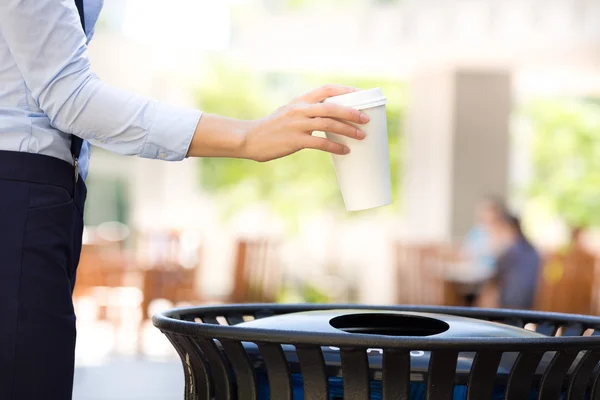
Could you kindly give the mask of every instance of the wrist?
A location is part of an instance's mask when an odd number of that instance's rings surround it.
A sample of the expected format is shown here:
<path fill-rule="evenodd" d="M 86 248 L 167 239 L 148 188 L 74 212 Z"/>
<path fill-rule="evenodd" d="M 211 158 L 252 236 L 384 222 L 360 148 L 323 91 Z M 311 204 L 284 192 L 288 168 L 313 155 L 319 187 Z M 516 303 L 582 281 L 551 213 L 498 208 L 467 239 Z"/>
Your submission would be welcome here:
<path fill-rule="evenodd" d="M 216 157 L 239 158 L 247 158 L 246 145 L 246 138 L 254 123 L 253 121 L 249 121 L 233 119 L 210 114 L 203 114 L 198 124 L 191 143 L 188 153 L 188 157 Z"/>

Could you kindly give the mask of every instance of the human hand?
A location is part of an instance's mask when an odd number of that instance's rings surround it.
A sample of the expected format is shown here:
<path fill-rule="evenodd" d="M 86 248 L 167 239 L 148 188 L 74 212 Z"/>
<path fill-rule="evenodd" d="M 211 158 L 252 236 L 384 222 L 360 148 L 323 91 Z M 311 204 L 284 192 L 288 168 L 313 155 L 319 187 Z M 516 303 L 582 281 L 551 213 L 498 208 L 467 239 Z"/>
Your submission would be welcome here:
<path fill-rule="evenodd" d="M 369 122 L 368 116 L 355 109 L 331 103 L 321 103 L 327 98 L 357 91 L 357 88 L 335 85 L 327 85 L 298 97 L 265 118 L 250 122 L 244 136 L 242 148 L 242 157 L 260 162 L 264 162 L 287 156 L 303 149 L 315 149 L 339 155 L 346 154 L 350 152 L 348 147 L 321 137 L 313 136 L 313 132 L 318 131 L 330 132 L 359 140 L 364 139 L 365 133 L 359 128 L 352 124 L 361 125 Z"/>

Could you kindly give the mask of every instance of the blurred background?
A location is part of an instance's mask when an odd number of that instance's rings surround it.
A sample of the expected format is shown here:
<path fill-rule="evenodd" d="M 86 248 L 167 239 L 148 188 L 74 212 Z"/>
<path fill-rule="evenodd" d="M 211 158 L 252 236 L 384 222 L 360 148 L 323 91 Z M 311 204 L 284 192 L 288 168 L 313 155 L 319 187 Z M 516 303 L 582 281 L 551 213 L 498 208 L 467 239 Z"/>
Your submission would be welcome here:
<path fill-rule="evenodd" d="M 90 49 L 94 70 L 104 81 L 142 95 L 235 118 L 250 119 L 263 117 L 299 94 L 326 83 L 382 88 L 389 101 L 387 110 L 394 205 L 357 214 L 345 212 L 330 155 L 307 151 L 267 164 L 239 160 L 207 159 L 171 163 L 121 157 L 94 148 L 88 187 L 85 240 L 75 297 L 79 326 L 75 399 L 180 399 L 183 395 L 183 371 L 169 343 L 148 321 L 153 313 L 173 306 L 230 302 L 335 302 L 441 304 L 523 308 L 589 314 L 600 313 L 597 259 L 600 249 L 600 39 L 600 2 L 593 0 L 195 0 L 107 0 Z M 524 282 L 520 290 L 532 294 L 531 299 L 509 303 L 511 279 Z"/>

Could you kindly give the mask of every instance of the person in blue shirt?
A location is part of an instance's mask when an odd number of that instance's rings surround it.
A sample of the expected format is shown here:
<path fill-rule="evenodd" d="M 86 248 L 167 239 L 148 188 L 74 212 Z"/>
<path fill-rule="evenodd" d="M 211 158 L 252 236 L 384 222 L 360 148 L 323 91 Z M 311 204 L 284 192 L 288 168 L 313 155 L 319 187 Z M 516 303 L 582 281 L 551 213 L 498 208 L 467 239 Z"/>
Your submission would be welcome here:
<path fill-rule="evenodd" d="M 333 104 L 322 104 L 326 98 L 358 90 L 350 87 L 329 85 L 300 96 L 266 117 L 251 121 L 239 120 L 174 106 L 126 92 L 105 84 L 92 71 L 87 48 L 102 6 L 102 0 L 1 0 L 0 5 L 0 362 L 0 400 L 56 399 L 65 400 L 71 398 L 76 334 L 72 296 L 81 246 L 84 205 L 91 144 L 117 153 L 166 161 L 178 161 L 188 157 L 222 157 L 241 158 L 263 162 L 286 156 L 303 149 L 316 149 L 337 154 L 347 154 L 350 150 L 342 145 L 311 134 L 315 131 L 328 131 L 360 140 L 366 136 L 359 127 L 370 119 L 358 110 Z"/>
<path fill-rule="evenodd" d="M 530 309 L 534 306 L 535 295 L 541 267 L 541 258 L 538 252 L 527 238 L 522 230 L 519 218 L 506 212 L 497 227 L 495 233 L 502 245 L 502 250 L 496 261 L 495 277 L 500 293 L 499 304 L 501 308 L 512 309 Z"/>
<path fill-rule="evenodd" d="M 487 196 L 481 201 L 477 207 L 476 212 L 477 223 L 470 229 L 465 238 L 462 247 L 462 252 L 467 261 L 473 265 L 473 272 L 478 276 L 479 283 L 474 284 L 463 287 L 463 291 L 467 305 L 472 307 L 476 302 L 480 291 L 487 279 L 492 277 L 495 270 L 497 251 L 492 232 L 494 227 L 502 217 L 505 209 L 504 203 L 500 200 L 491 196 Z"/>

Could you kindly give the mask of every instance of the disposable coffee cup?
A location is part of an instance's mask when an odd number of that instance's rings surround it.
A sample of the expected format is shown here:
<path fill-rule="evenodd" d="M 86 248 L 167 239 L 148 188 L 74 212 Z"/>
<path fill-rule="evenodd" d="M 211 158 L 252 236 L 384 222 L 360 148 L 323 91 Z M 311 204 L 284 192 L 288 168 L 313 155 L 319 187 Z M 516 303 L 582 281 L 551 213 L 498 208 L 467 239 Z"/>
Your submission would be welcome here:
<path fill-rule="evenodd" d="M 366 133 L 366 138 L 362 140 L 353 139 L 341 135 L 325 132 L 327 139 L 342 144 L 350 148 L 350 153 L 346 155 L 332 155 L 338 182 L 347 211 L 359 211 L 388 205 L 392 203 L 386 110 L 387 100 L 380 88 L 374 88 L 333 97 L 326 99 L 325 103 L 333 103 L 358 109 L 370 117 L 370 121 L 363 125 L 356 125 Z"/>

